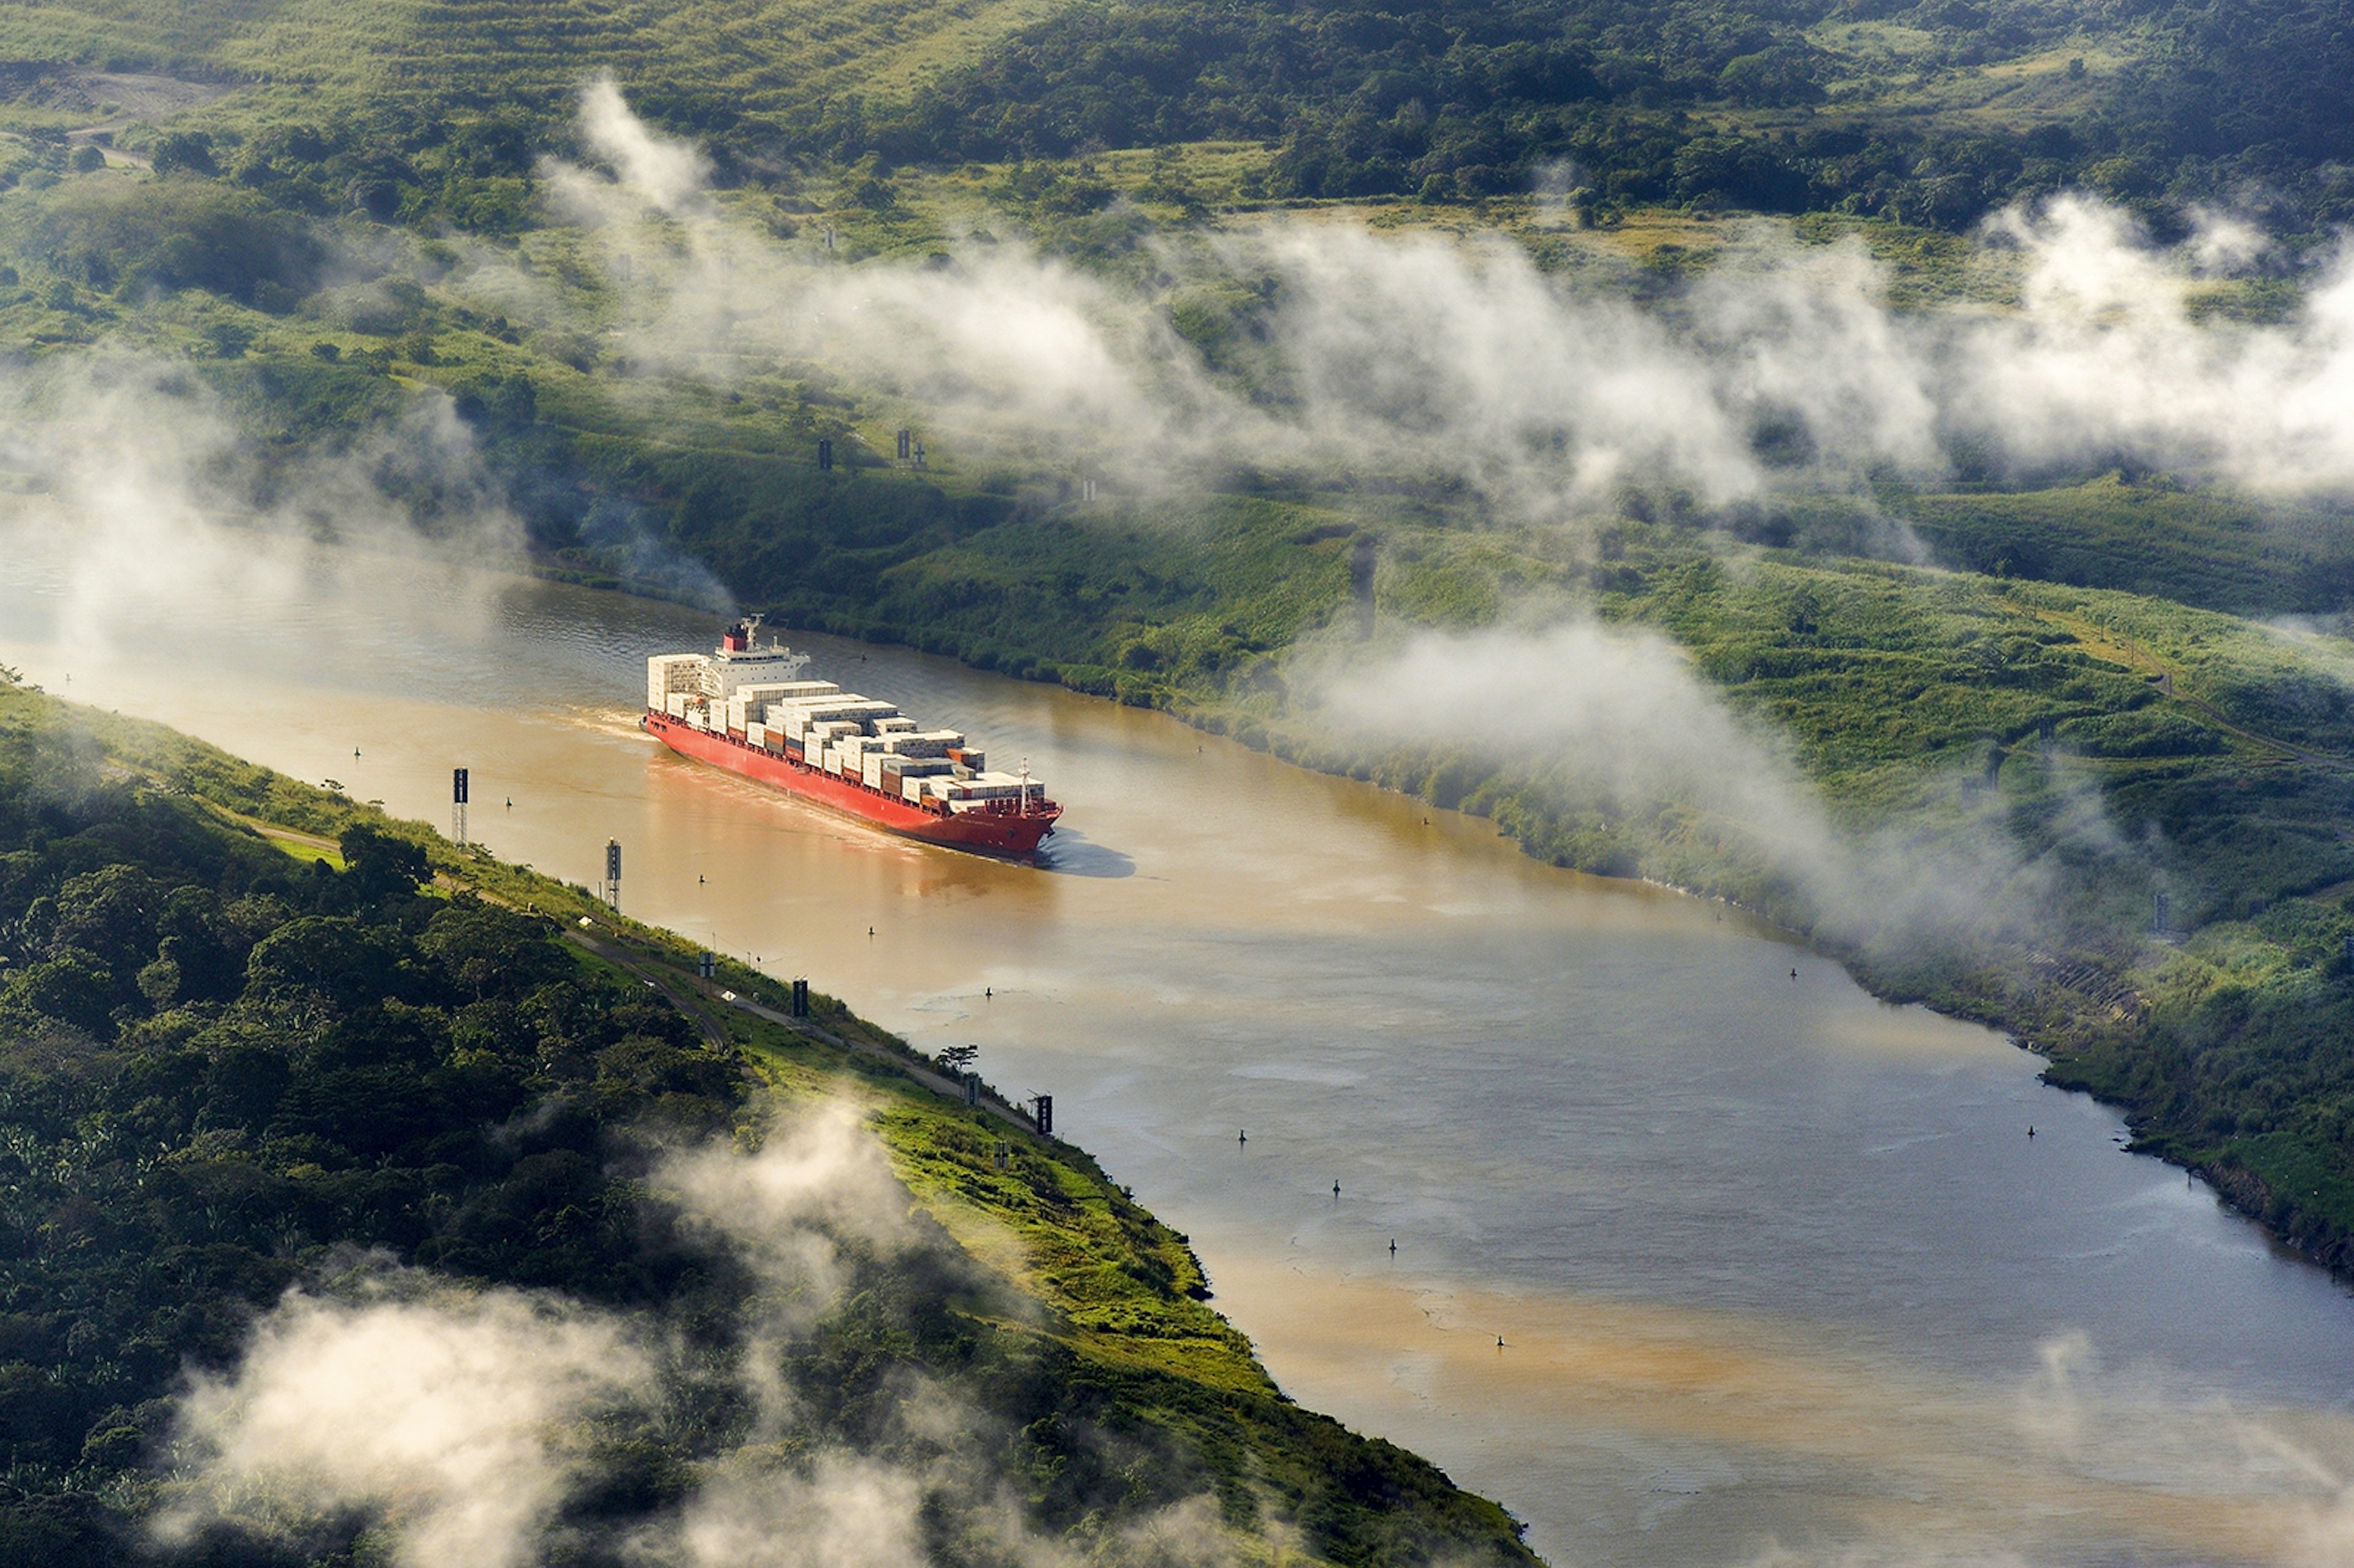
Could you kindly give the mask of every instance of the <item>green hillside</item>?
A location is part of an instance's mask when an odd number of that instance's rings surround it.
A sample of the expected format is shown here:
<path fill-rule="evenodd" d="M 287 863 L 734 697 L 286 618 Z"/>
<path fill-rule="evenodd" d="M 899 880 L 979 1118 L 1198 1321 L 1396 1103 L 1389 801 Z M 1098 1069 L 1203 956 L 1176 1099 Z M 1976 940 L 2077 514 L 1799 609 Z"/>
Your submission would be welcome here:
<path fill-rule="evenodd" d="M 134 395 L 154 417 L 228 430 L 199 475 L 210 505 L 332 532 L 350 490 L 312 493 L 323 464 L 433 534 L 463 535 L 494 497 L 537 567 L 588 582 L 761 608 L 779 622 L 896 641 L 1182 715 L 1304 760 L 1489 813 L 1545 859 L 1723 892 L 1808 932 L 1876 985 L 2015 1029 L 2286 1233 L 2336 1257 L 2354 1220 L 2354 1132 L 2336 1110 L 2347 766 L 2344 621 L 2354 562 L 2342 495 L 2263 493 L 2118 440 L 2016 465 L 1942 427 L 1935 460 L 1815 464 L 1805 435 L 1763 408 L 1735 438 L 1766 479 L 1723 505 L 1640 463 L 1608 494 L 1537 470 L 1563 429 L 1520 431 L 1536 502 L 1433 452 L 1438 412 L 1401 393 L 1388 440 L 1178 453 L 1158 477 L 1117 472 L 1162 457 L 1150 434 L 1120 446 L 1084 398 L 994 441 L 924 397 L 922 367 L 885 369 L 787 330 L 817 280 L 1022 278 L 1083 301 L 1236 429 L 1281 435 L 1319 412 L 1280 341 L 1301 287 L 1251 247 L 1329 230 L 1515 249 L 1561 297 L 1617 307 L 1699 353 L 1712 285 L 1766 250 L 1800 268 L 1871 256 L 1893 337 L 2016 310 L 2021 252 L 1971 228 L 2002 204 L 2088 190 L 2160 242 L 2189 233 L 2203 203 L 2262 227 L 2274 244 L 2222 276 L 2145 254 L 2218 345 L 2296 325 L 2354 198 L 2354 44 L 2328 7 L 2256 0 L 2224 5 L 1498 4 L 1400 11 L 1188 0 L 638 5 L 37 4 L 0 13 L 0 345 L 23 370 L 27 428 Z M 1665 636 L 1852 844 L 2017 872 L 1958 925 L 1874 933 L 1703 799 L 1622 799 L 1566 762 L 1335 735 L 1311 701 L 1317 658 L 1370 621 L 1375 648 L 1583 612 Z M 580 227 L 548 159 L 589 159 L 579 93 L 596 72 L 710 163 L 709 202 Z M 666 279 L 712 311 L 686 323 L 645 313 Z M 33 441 L 4 457 L 14 487 L 53 483 Z M 892 455 L 900 429 L 929 441 L 923 471 Z"/>
<path fill-rule="evenodd" d="M 2160 215 L 2259 182 L 2295 203 L 2299 226 L 2346 216 L 2350 47 L 2326 8 L 2265 0 L 2224 7 L 1925 4 L 1901 7 L 1585 0 L 1575 7 L 1452 4 L 1409 15 L 1361 6 L 1008 0 L 949 5 L 910 0 L 850 10 L 794 0 L 668 6 L 440 3 L 82 5 L 43 0 L 0 17 L 0 57 L 20 60 L 18 123 L 57 125 L 66 102 L 117 107 L 134 88 L 37 74 L 41 64 L 183 77 L 228 90 L 181 120 L 228 144 L 260 138 L 345 196 L 355 182 L 387 181 L 386 209 L 450 216 L 481 207 L 483 182 L 529 180 L 535 154 L 561 143 L 569 99 L 585 73 L 610 69 L 660 123 L 708 141 L 730 181 L 770 185 L 819 163 L 948 165 L 1070 158 L 1122 149 L 1245 143 L 1265 150 L 1246 184 L 1257 198 L 1413 196 L 1443 202 L 1524 191 L 1553 164 L 1603 212 L 1663 202 L 1771 210 L 1827 209 L 1956 227 L 2005 201 L 2079 185 Z"/>
<path fill-rule="evenodd" d="M 651 1385 L 560 1435 L 565 1481 L 535 1531 L 581 1561 L 605 1561 L 741 1474 L 789 1489 L 852 1462 L 904 1478 L 924 1507 L 914 1548 L 940 1561 L 1016 1562 L 1029 1546 L 968 1527 L 1011 1499 L 1031 1536 L 1108 1563 L 1151 1559 L 1153 1520 L 1165 1516 L 1253 1561 L 1278 1554 L 1352 1564 L 1532 1561 L 1500 1509 L 1458 1491 L 1426 1463 L 1289 1404 L 1214 1309 L 1187 1243 L 1138 1207 L 1081 1151 L 922 1086 L 934 1065 L 821 996 L 810 1026 L 784 1026 L 723 1005 L 676 938 L 611 920 L 588 897 L 175 736 L 0 684 L 0 1563 L 58 1568 L 126 1561 L 154 1518 L 210 1499 L 187 1381 L 234 1373 L 288 1294 L 360 1318 L 391 1301 L 465 1324 L 470 1303 L 525 1299 L 543 1325 L 610 1323 L 667 1360 Z M 912 1232 L 873 1231 L 850 1210 L 798 1222 L 837 1267 L 785 1330 L 758 1255 L 715 1241 L 673 1173 L 680 1150 L 705 1143 L 737 1164 L 816 1105 L 851 1103 L 889 1159 Z M 327 1502 L 251 1480 L 164 1561 L 255 1565 L 385 1561 L 445 1482 L 424 1475 Z M 721 982 L 761 996 L 766 978 L 731 969 Z M 894 1414 L 914 1389 L 928 1405 L 920 1420 Z"/>

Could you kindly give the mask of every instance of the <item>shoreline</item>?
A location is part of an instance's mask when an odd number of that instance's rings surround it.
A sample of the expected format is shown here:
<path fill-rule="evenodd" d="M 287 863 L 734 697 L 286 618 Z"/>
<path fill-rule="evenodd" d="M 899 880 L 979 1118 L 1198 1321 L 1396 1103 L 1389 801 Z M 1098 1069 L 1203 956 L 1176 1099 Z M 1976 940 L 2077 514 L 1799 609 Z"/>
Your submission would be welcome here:
<path fill-rule="evenodd" d="M 2121 1114 L 2132 1128 L 2139 1114 L 2137 1106 L 2062 1072 L 2055 1062 L 2057 1044 L 2013 1012 L 1945 1005 L 1928 995 L 1904 994 L 1886 987 L 1857 957 L 1734 896 L 1639 874 L 1627 874 L 1555 867 L 1603 882 L 1649 887 L 1736 911 L 1755 926 L 1757 934 L 1836 963 L 1859 988 L 1888 1006 L 1923 1006 L 1937 1015 L 1990 1029 L 2046 1065 L 2040 1075 L 2046 1085 L 2062 1092 L 2084 1093 Z M 1116 705 L 1150 708 L 1203 734 L 1213 735 L 1308 772 L 1354 782 L 1460 817 L 1489 823 L 1524 857 L 1545 865 L 1517 835 L 1479 812 L 1441 805 L 1425 796 L 1364 778 L 1337 761 L 1322 767 L 1288 733 L 1254 719 L 1235 724 L 1235 715 L 1210 703 L 1138 702 L 1096 690 L 1037 670 L 987 670 L 953 653 L 928 652 L 898 638 L 855 627 L 847 631 L 779 620 L 778 629 L 822 635 L 940 658 L 979 673 L 1060 689 Z M 2354 1235 L 2327 1235 L 2308 1244 L 2292 1234 L 2305 1213 L 2243 1168 L 2217 1169 L 2209 1162 L 2177 1160 L 2165 1149 L 2144 1146 L 2137 1130 L 2123 1152 L 2148 1155 L 2198 1178 L 2277 1245 L 2347 1286 L 2354 1288 Z M 703 609 L 708 599 L 664 585 L 533 560 L 525 574 L 544 580 L 660 603 Z M 2124 1020 L 2072 1014 L 2070 1021 L 2094 1030 L 2113 1028 Z"/>

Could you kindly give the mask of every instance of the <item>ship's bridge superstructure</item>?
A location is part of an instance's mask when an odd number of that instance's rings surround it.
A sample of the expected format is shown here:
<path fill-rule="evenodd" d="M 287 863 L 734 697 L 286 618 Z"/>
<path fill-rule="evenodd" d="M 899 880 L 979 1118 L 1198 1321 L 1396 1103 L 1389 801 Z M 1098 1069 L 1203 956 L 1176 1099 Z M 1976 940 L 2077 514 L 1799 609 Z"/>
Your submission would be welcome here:
<path fill-rule="evenodd" d="M 810 662 L 808 655 L 796 653 L 773 639 L 765 646 L 756 643 L 760 617 L 749 616 L 729 628 L 711 654 L 663 654 L 649 659 L 648 708 L 657 712 L 666 711 L 672 695 L 697 697 L 726 704 L 748 686 L 790 686 Z"/>

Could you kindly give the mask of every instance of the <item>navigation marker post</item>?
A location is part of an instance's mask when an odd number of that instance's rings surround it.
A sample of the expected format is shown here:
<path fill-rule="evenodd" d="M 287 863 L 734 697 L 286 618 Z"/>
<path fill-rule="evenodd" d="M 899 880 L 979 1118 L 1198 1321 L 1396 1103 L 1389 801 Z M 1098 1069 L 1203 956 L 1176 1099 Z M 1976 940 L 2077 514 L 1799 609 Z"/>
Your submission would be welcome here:
<path fill-rule="evenodd" d="M 463 848 L 468 841 L 469 768 L 462 767 L 453 768 L 453 794 L 452 837 L 456 844 Z"/>
<path fill-rule="evenodd" d="M 619 891 L 621 878 L 621 849 L 617 840 L 609 840 L 605 852 L 606 868 L 604 900 L 612 910 L 618 912 Z"/>

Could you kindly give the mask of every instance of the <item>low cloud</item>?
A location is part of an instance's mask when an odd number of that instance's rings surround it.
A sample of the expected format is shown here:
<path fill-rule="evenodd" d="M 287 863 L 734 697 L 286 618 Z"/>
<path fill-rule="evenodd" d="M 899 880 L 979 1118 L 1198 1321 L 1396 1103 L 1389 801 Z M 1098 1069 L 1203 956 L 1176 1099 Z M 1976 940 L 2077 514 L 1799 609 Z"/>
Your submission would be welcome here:
<path fill-rule="evenodd" d="M 805 1472 L 734 1463 L 697 1492 L 675 1519 L 640 1533 L 633 1542 L 632 1558 L 653 1568 L 921 1568 L 929 1562 L 919 1523 L 927 1489 L 920 1478 L 907 1470 L 864 1457 L 840 1454 L 822 1457 Z"/>
<path fill-rule="evenodd" d="M 1747 878 L 1749 893 L 1779 890 L 1773 912 L 1837 941 L 1885 950 L 1917 940 L 2039 941 L 2057 907 L 2062 880 L 2049 853 L 2023 846 L 2007 828 L 1998 797 L 1959 773 L 1925 777 L 1915 788 L 1929 827 L 1865 829 L 1834 819 L 1771 727 L 1737 715 L 1670 640 L 1641 627 L 1606 626 L 1574 613 L 1546 624 L 1416 633 L 1387 648 L 1334 640 L 1309 644 L 1292 683 L 1323 726 L 1375 758 L 1406 748 L 1431 759 L 1461 758 L 1508 790 L 1526 789 L 1575 812 L 1592 808 L 1622 821 L 1638 842 L 1653 812 L 1664 807 L 1694 830 L 1720 843 L 1723 852 L 1693 857 L 1693 869 Z M 2055 797 L 2044 831 L 2072 854 L 2130 853 L 2093 789 L 2057 773 L 2043 782 Z"/>
<path fill-rule="evenodd" d="M 966 1559 L 1038 1568 L 1129 1561 L 1199 1568 L 1230 1560 L 1231 1535 L 1210 1499 L 1190 1499 L 1116 1525 L 1096 1522 L 1078 1543 L 1042 1534 L 1028 1520 L 1028 1482 L 1008 1459 L 1019 1439 L 950 1379 L 903 1366 L 862 1397 L 854 1433 L 792 1400 L 787 1362 L 810 1354 L 809 1337 L 865 1265 L 896 1268 L 946 1238 L 920 1227 L 859 1107 L 830 1101 L 777 1119 L 754 1153 L 721 1142 L 677 1152 L 656 1164 L 647 1188 L 711 1248 L 748 1268 L 758 1286 L 743 1305 L 732 1372 L 673 1325 L 532 1293 L 463 1288 L 376 1257 L 348 1272 L 334 1292 L 294 1290 L 260 1319 L 236 1369 L 194 1378 L 181 1403 L 159 1537 L 179 1546 L 222 1527 L 302 1544 L 365 1524 L 387 1542 L 400 1568 L 521 1568 L 562 1547 L 655 1568 L 920 1568 L 949 1541 Z M 713 1423 L 712 1402 L 732 1377 L 755 1414 L 727 1445 L 697 1459 L 695 1481 L 679 1502 L 620 1521 L 572 1508 L 600 1478 L 599 1434 L 645 1434 Z M 956 1272 L 947 1256 L 930 1260 L 935 1281 Z"/>
<path fill-rule="evenodd" d="M 2124 460 L 2226 480 L 2275 496 L 2343 494 L 2354 486 L 2354 267 L 2342 252 L 2313 281 L 2298 315 L 2279 326 L 2201 325 L 2190 309 L 2198 272 L 2254 245 L 2246 233 L 2209 228 L 2183 254 L 2155 249 L 2124 213 L 2086 197 L 2062 197 L 2037 214 L 2006 213 L 1990 227 L 1994 237 L 2017 248 L 2024 261 L 2019 309 L 1943 323 L 1946 372 L 1936 394 L 1949 429 L 1988 441 L 2012 462 L 2032 469 Z"/>
<path fill-rule="evenodd" d="M 1538 520 L 1575 517 L 1627 487 L 1683 491 L 1712 506 L 1823 486 L 1859 493 L 1875 476 L 1940 482 L 1956 450 L 2022 475 L 2120 461 L 2173 467 L 2284 496 L 2340 492 L 2354 481 L 2354 271 L 2342 258 L 2323 270 L 2296 318 L 2273 326 L 2200 323 L 2197 292 L 2261 260 L 2267 242 L 2245 224 L 2211 214 L 2182 248 L 2156 246 L 2120 211 L 2082 196 L 2001 215 L 1988 230 L 2018 281 L 2014 305 L 1911 313 L 1890 304 L 1890 274 L 1855 241 L 1801 246 L 1776 225 L 1732 229 L 1710 268 L 1667 309 L 1638 308 L 1618 290 L 1550 276 L 1508 238 L 1373 233 L 1346 222 L 1278 218 L 1156 241 L 1151 276 L 1137 282 L 1082 271 L 1018 243 L 964 244 L 949 264 L 836 264 L 806 238 L 787 243 L 696 195 L 692 150 L 638 123 L 609 82 L 583 97 L 583 134 L 610 167 L 547 166 L 558 214 L 599 234 L 634 363 L 720 381 L 783 363 L 824 365 L 868 393 L 910 405 L 971 454 L 1105 472 L 1132 488 L 1209 482 L 1239 467 L 1405 479 L 1450 476 L 1508 514 Z"/>
<path fill-rule="evenodd" d="M 718 1143 L 673 1156 L 656 1171 L 656 1186 L 676 1201 L 691 1230 L 700 1230 L 739 1258 L 759 1281 L 761 1294 L 746 1325 L 740 1374 L 766 1436 L 781 1431 L 794 1412 L 781 1368 L 787 1347 L 831 1308 L 849 1275 L 848 1245 L 885 1257 L 904 1251 L 916 1238 L 908 1215 L 909 1195 L 890 1170 L 881 1145 L 865 1128 L 859 1107 L 835 1099 L 773 1127 L 754 1155 Z"/>
<path fill-rule="evenodd" d="M 861 1109 L 848 1102 L 832 1101 L 775 1127 L 757 1152 L 748 1156 L 725 1145 L 710 1145 L 665 1161 L 655 1177 L 658 1187 L 673 1193 L 691 1221 L 712 1231 L 753 1267 L 776 1293 L 772 1306 L 800 1324 L 829 1304 L 843 1280 L 843 1245 L 854 1239 L 887 1256 L 912 1243 L 908 1192 L 893 1173 L 880 1144 L 865 1128 Z"/>
<path fill-rule="evenodd" d="M 1537 630 L 1418 633 L 1386 657 L 1345 659 L 1311 685 L 1329 717 L 1344 728 L 1419 746 L 1471 745 L 1521 759 L 1571 758 L 1584 778 L 1631 799 L 1681 798 L 1751 824 L 1772 821 L 1819 847 L 1834 836 L 1787 763 L 1727 710 L 1670 640 L 1643 629 L 1612 629 L 1578 619 Z"/>
<path fill-rule="evenodd" d="M 657 1363 L 621 1322 L 545 1298 L 499 1289 L 472 1295 L 424 1289 L 412 1299 L 345 1301 L 293 1292 L 262 1320 L 234 1374 L 197 1378 L 181 1404 L 178 1453 L 184 1499 L 162 1518 L 163 1538 L 182 1542 L 213 1519 L 278 1533 L 304 1531 L 357 1509 L 378 1512 L 404 1568 L 511 1568 L 539 1561 L 544 1532 L 585 1470 L 569 1429 L 600 1413 L 652 1400 Z"/>
<path fill-rule="evenodd" d="M 691 145 L 654 134 L 629 111 L 615 80 L 608 74 L 596 78 L 583 92 L 579 118 L 580 136 L 590 152 L 611 164 L 620 184 L 644 196 L 659 210 L 673 215 L 705 205 L 710 172 L 708 160 Z"/>
<path fill-rule="evenodd" d="M 474 569 L 519 560 L 523 532 L 451 400 L 437 394 L 413 401 L 388 421 L 358 432 L 348 445 L 264 463 L 219 396 L 183 366 L 133 353 L 59 355 L 31 368 L 0 372 L 0 465 L 24 499 L 0 514 L 0 538 L 17 557 L 63 565 L 60 641 L 101 661 L 128 627 L 155 615 L 234 605 L 241 617 L 344 599 L 360 605 L 386 588 L 371 557 L 388 551 L 425 565 L 433 590 L 420 600 L 429 623 L 476 624 L 484 609 L 491 584 Z"/>

